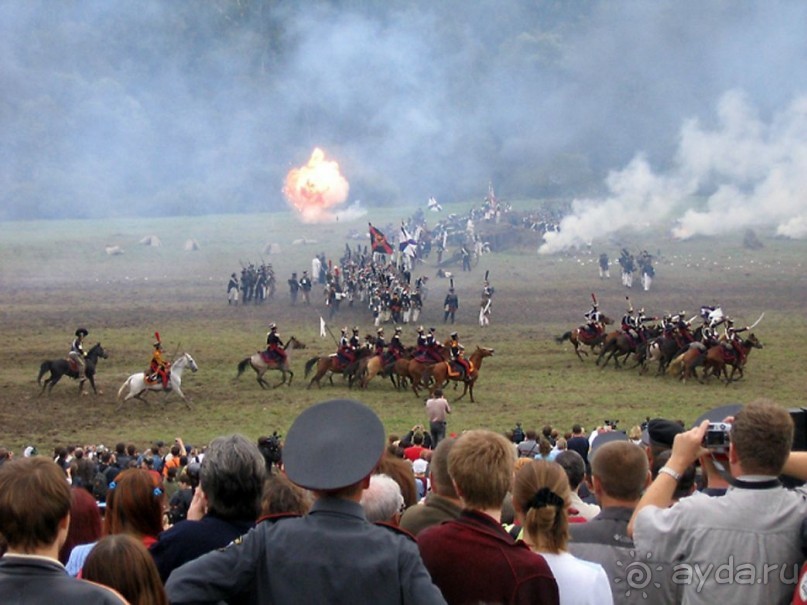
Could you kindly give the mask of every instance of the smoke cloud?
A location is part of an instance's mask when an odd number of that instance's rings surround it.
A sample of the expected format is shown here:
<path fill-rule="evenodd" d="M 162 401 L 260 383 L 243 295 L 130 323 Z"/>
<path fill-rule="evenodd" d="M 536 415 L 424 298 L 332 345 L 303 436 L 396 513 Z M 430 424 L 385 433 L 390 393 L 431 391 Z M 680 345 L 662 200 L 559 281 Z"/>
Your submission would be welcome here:
<path fill-rule="evenodd" d="M 67 2 L 0 0 L 0 220 L 253 212 L 285 209 L 284 180 L 290 169 L 304 165 L 314 147 L 325 148 L 351 186 L 346 206 L 361 198 L 364 207 L 424 203 L 431 195 L 443 202 L 482 200 L 491 179 L 501 199 L 575 198 L 574 211 L 547 250 L 573 246 L 602 233 L 594 225 L 629 227 L 666 220 L 683 236 L 757 224 L 761 199 L 776 208 L 766 213 L 784 236 L 804 233 L 803 184 L 803 98 L 807 91 L 807 4 L 782 0 L 720 1 L 680 0 L 559 3 L 553 0 L 446 0 L 442 2 L 213 0 L 204 3 L 83 1 Z M 627 207 L 630 219 L 616 214 Z"/>
<path fill-rule="evenodd" d="M 730 91 L 721 98 L 717 107 L 717 126 L 706 130 L 697 119 L 687 120 L 682 129 L 674 167 L 666 174 L 656 174 L 642 156 L 636 157 L 625 169 L 610 174 L 606 181 L 610 194 L 607 198 L 574 200 L 572 212 L 562 220 L 559 232 L 547 234 L 539 252 L 550 253 L 590 243 L 595 237 L 603 237 L 621 230 L 637 230 L 676 222 L 671 234 L 682 239 L 698 235 L 720 235 L 751 227 L 775 226 L 777 234 L 794 238 L 807 237 L 807 96 L 800 97 L 765 123 L 741 91 Z"/>

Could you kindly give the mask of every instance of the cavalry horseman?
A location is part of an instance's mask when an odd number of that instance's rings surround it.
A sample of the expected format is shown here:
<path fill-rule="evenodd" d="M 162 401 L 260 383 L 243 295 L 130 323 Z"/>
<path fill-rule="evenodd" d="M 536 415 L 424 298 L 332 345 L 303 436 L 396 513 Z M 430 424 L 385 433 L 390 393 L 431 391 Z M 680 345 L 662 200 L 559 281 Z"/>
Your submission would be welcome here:
<path fill-rule="evenodd" d="M 395 326 L 394 334 L 389 343 L 387 349 L 387 356 L 385 359 L 385 363 L 390 363 L 399 359 L 403 356 L 405 349 L 400 339 L 401 327 Z"/>
<path fill-rule="evenodd" d="M 374 348 L 374 354 L 377 355 L 382 356 L 384 355 L 387 344 L 384 338 L 384 331 L 383 327 L 377 328 L 377 335 L 375 339 Z"/>
<path fill-rule="evenodd" d="M 635 342 L 637 342 L 639 337 L 638 332 L 639 325 L 634 315 L 634 309 L 629 301 L 629 306 L 626 312 L 622 317 L 621 322 L 621 329 L 626 334 Z"/>
<path fill-rule="evenodd" d="M 432 363 L 436 363 L 442 361 L 442 359 L 439 353 L 438 348 L 442 345 L 435 337 L 436 328 L 431 327 L 427 336 L 426 337 L 426 343 L 425 347 L 427 359 Z"/>
<path fill-rule="evenodd" d="M 80 328 L 75 331 L 75 337 L 71 344 L 71 348 L 68 354 L 68 359 L 74 362 L 77 366 L 78 380 L 84 380 L 85 378 L 86 366 L 85 359 L 87 355 L 83 348 L 83 341 L 84 337 L 88 336 L 88 330 L 85 328 Z"/>
<path fill-rule="evenodd" d="M 584 326 L 587 333 L 594 338 L 601 330 L 602 313 L 598 310 L 598 303 L 593 293 L 592 294 L 592 306 L 590 310 L 583 315 L 587 321 L 586 325 Z"/>
<path fill-rule="evenodd" d="M 458 340 L 458 333 L 455 331 L 450 334 L 450 339 L 448 344 L 450 352 L 451 361 L 455 363 L 460 369 L 462 374 L 463 374 L 462 379 L 466 379 L 470 376 L 471 370 L 470 364 L 468 360 L 464 358 L 464 347 Z"/>
<path fill-rule="evenodd" d="M 419 326 L 417 329 L 416 354 L 417 356 L 426 357 L 427 355 L 428 339 L 425 333 L 423 326 Z"/>
<path fill-rule="evenodd" d="M 155 332 L 155 341 L 153 346 L 154 350 L 152 356 L 150 364 L 150 374 L 147 381 L 153 384 L 161 381 L 164 389 L 167 389 L 169 376 L 170 362 L 163 357 L 163 349 L 160 337 L 159 332 Z"/>
<path fill-rule="evenodd" d="M 286 362 L 287 355 L 284 349 L 284 345 L 278 333 L 277 324 L 273 323 L 270 326 L 270 330 L 267 334 L 267 339 L 266 341 L 267 347 L 264 353 L 264 357 L 269 361 L 276 361 L 281 365 Z"/>
<path fill-rule="evenodd" d="M 724 348 L 730 358 L 735 356 L 741 366 L 745 361 L 745 353 L 742 347 L 742 339 L 738 334 L 749 330 L 748 326 L 741 328 L 735 328 L 733 320 L 727 317 L 725 321 L 724 342 L 723 341 Z"/>

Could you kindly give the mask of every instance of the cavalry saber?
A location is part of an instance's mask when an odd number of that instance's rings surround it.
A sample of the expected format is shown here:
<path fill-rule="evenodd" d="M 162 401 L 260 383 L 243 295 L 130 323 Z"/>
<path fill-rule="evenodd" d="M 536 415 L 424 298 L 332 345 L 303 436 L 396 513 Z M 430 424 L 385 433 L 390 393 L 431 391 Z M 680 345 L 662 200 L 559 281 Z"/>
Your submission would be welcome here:
<path fill-rule="evenodd" d="M 757 326 L 765 316 L 765 312 L 763 312 L 755 322 L 747 328 L 750 330 Z"/>

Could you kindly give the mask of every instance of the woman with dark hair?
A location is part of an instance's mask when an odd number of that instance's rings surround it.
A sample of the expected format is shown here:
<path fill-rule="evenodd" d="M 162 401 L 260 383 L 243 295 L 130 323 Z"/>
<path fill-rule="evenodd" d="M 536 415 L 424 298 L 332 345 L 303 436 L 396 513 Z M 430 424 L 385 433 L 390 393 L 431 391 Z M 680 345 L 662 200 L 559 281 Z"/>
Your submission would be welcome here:
<path fill-rule="evenodd" d="M 163 585 L 152 557 L 142 542 L 127 534 L 108 535 L 99 541 L 89 554 L 82 570 L 82 578 L 95 582 L 116 590 L 132 605 L 169 605 Z"/>
<path fill-rule="evenodd" d="M 568 509 L 570 505 L 571 491 L 566 473 L 558 463 L 536 460 L 520 468 L 515 477 L 513 492 L 513 504 L 518 518 L 523 528 L 523 539 L 533 551 L 543 556 L 549 565 L 557 582 L 561 605 L 607 605 L 613 603 L 609 580 L 602 566 L 576 558 L 567 551 L 569 536 Z"/>
<path fill-rule="evenodd" d="M 102 520 L 96 500 L 86 489 L 73 487 L 71 491 L 70 523 L 66 540 L 59 552 L 59 561 L 66 565 L 72 549 L 78 545 L 94 543 L 102 536 Z"/>
<path fill-rule="evenodd" d="M 109 486 L 106 499 L 106 510 L 104 518 L 104 534 L 111 535 L 126 533 L 141 541 L 146 548 L 155 543 L 162 528 L 164 497 L 162 489 L 156 486 L 151 474 L 147 471 L 135 468 L 122 471 Z M 74 575 L 78 574 L 94 544 L 75 547 L 66 566 L 68 571 Z"/>

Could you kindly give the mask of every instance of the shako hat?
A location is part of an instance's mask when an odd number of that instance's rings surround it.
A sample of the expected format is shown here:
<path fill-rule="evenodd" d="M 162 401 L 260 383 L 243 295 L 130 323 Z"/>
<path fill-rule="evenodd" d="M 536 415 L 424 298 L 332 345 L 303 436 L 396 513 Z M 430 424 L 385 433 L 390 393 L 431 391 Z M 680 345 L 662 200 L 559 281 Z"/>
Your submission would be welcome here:
<path fill-rule="evenodd" d="M 286 475 L 294 483 L 303 488 L 314 490 L 335 490 L 353 485 L 371 473 L 383 454 L 385 446 L 385 431 L 381 421 L 373 410 L 358 401 L 346 399 L 334 399 L 317 404 L 302 412 L 294 421 L 286 436 L 283 458 Z"/>
<path fill-rule="evenodd" d="M 88 334 L 88 330 L 85 328 L 78 328 L 75 333 L 76 338 L 77 337 L 82 336 L 86 337 Z"/>

